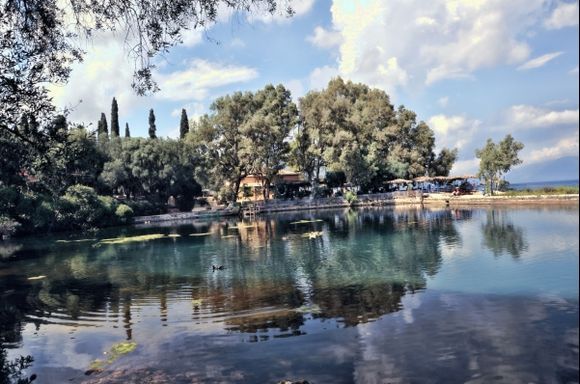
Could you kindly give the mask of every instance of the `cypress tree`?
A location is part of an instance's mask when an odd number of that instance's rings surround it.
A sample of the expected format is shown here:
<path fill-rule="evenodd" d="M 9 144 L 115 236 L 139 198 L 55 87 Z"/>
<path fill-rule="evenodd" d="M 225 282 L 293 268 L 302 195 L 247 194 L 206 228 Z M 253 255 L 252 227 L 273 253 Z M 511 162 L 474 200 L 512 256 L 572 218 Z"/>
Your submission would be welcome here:
<path fill-rule="evenodd" d="M 182 109 L 181 115 L 180 128 L 180 139 L 184 139 L 187 134 L 189 131 L 189 124 L 187 114 L 185 109 Z"/>
<path fill-rule="evenodd" d="M 29 128 L 31 132 L 38 132 L 39 128 L 39 125 L 34 114 L 29 114 L 28 123 L 29 121 Z"/>
<path fill-rule="evenodd" d="M 149 116 L 149 137 L 152 139 L 157 139 L 156 132 L 155 117 L 153 109 L 150 109 Z"/>
<path fill-rule="evenodd" d="M 26 115 L 24 113 L 21 117 L 21 119 L 19 125 L 19 130 L 22 134 L 26 135 L 30 134 L 30 128 L 29 121 Z"/>
<path fill-rule="evenodd" d="M 104 113 L 101 113 L 101 116 L 98 125 L 97 133 L 99 142 L 102 142 L 108 140 L 109 136 L 108 135 L 108 127 L 106 117 Z"/>
<path fill-rule="evenodd" d="M 130 132 L 128 123 L 126 123 L 125 130 L 125 138 L 130 138 L 131 136 L 130 137 Z"/>
<path fill-rule="evenodd" d="M 118 137 L 120 136 L 120 132 L 118 116 L 118 105 L 115 97 L 112 101 L 111 112 L 111 137 Z"/>

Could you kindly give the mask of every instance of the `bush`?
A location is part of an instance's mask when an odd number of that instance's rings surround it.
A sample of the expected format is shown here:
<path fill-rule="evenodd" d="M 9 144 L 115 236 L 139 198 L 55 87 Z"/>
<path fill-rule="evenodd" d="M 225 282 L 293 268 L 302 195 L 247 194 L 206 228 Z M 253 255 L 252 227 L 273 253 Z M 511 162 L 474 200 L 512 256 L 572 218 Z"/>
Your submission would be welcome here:
<path fill-rule="evenodd" d="M 125 204 L 121 204 L 116 208 L 115 213 L 115 215 L 118 221 L 124 224 L 129 223 L 133 220 L 134 213 L 133 209 L 129 206 Z"/>
<path fill-rule="evenodd" d="M 134 216 L 140 216 L 153 215 L 157 214 L 162 213 L 163 207 L 159 204 L 154 204 L 148 201 L 144 200 L 131 200 L 129 201 L 125 201 L 126 205 L 127 205 L 133 210 Z"/>
<path fill-rule="evenodd" d="M 20 225 L 21 224 L 13 220 L 9 217 L 5 215 L 1 215 L 0 218 L 0 240 L 11 236 L 19 229 Z"/>
<path fill-rule="evenodd" d="M 117 207 L 117 203 L 113 198 L 106 196 L 99 196 L 93 188 L 81 185 L 73 185 L 67 189 L 59 204 L 59 226 L 63 229 L 74 229 L 78 228 L 85 229 L 110 225 L 116 223 L 116 217 L 115 212 Z"/>
<path fill-rule="evenodd" d="M 0 187 L 0 212 L 6 213 L 12 211 L 16 207 L 18 199 L 18 192 L 15 188 L 7 187 Z"/>
<path fill-rule="evenodd" d="M 353 205 L 358 199 L 357 195 L 353 192 L 351 191 L 347 191 L 344 196 L 345 200 L 347 201 L 349 205 Z"/>

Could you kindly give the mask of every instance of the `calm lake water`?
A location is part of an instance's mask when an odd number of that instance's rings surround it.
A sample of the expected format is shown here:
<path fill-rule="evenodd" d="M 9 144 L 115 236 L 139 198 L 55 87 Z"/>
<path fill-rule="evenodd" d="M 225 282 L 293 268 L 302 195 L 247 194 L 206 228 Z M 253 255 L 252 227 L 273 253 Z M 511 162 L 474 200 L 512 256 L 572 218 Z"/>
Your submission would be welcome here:
<path fill-rule="evenodd" d="M 563 207 L 464 209 L 399 209 L 333 210 L 310 213 L 281 214 L 245 224 L 232 220 L 109 230 L 78 237 L 48 237 L 0 244 L 0 332 L 10 357 L 31 354 L 35 364 L 26 372 L 38 374 L 38 383 L 230 383 L 275 383 L 284 379 L 305 379 L 312 383 L 557 383 L 578 382 L 579 323 L 578 304 L 579 260 L 579 217 L 577 204 Z M 104 371 L 85 375 L 94 359 L 107 360 L 107 352 L 120 342 L 136 342 L 136 349 L 103 365 Z M 149 241 L 119 242 L 116 238 L 151 234 Z M 224 265 L 224 270 L 212 271 L 212 264 Z"/>

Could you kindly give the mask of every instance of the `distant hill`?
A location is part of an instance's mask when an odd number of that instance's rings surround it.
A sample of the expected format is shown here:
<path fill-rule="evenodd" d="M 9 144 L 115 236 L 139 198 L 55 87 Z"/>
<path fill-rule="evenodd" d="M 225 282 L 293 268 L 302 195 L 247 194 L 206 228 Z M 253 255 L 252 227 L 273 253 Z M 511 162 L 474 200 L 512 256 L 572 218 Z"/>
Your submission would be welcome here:
<path fill-rule="evenodd" d="M 520 183 L 542 181 L 578 180 L 579 176 L 579 157 L 569 156 L 553 160 L 529 165 L 523 164 L 515 167 L 506 175 L 506 179 L 511 183 Z"/>

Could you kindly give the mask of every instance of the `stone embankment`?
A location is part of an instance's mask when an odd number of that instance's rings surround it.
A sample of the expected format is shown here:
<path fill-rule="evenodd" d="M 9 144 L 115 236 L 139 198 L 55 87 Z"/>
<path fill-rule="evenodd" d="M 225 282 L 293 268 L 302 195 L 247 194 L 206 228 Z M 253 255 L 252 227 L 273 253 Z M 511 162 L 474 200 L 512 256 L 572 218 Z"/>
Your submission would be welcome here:
<path fill-rule="evenodd" d="M 513 196 L 503 195 L 487 196 L 477 193 L 477 194 L 458 196 L 453 196 L 450 194 L 433 194 L 429 195 L 425 194 L 423 200 L 423 204 L 428 205 L 527 205 L 558 204 L 563 204 L 578 203 L 579 199 L 579 194 L 547 195 L 531 195 Z"/>
<path fill-rule="evenodd" d="M 200 220 L 218 217 L 242 215 L 249 216 L 277 212 L 305 210 L 314 210 L 355 206 L 367 206 L 434 205 L 454 206 L 459 205 L 497 205 L 546 204 L 562 204 L 579 203 L 579 194 L 555 195 L 499 196 L 484 196 L 480 194 L 454 196 L 449 193 L 422 194 L 417 191 L 402 191 L 390 193 L 359 195 L 357 201 L 350 205 L 343 197 L 312 199 L 308 198 L 292 200 L 272 200 L 267 202 L 245 203 L 246 208 L 238 209 L 218 209 L 198 210 L 190 212 L 169 213 L 161 215 L 141 216 L 135 218 L 134 224 L 143 224 L 172 221 L 195 220 Z"/>

